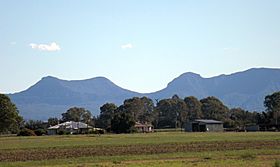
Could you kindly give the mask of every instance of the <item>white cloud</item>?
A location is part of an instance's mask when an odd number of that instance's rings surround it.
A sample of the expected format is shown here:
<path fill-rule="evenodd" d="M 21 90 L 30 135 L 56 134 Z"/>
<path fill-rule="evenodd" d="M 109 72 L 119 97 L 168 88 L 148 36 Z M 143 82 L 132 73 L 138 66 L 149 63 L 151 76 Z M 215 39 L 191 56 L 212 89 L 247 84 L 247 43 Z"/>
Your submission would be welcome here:
<path fill-rule="evenodd" d="M 124 49 L 129 49 L 133 48 L 133 45 L 130 43 L 126 44 L 121 45 L 121 48 Z"/>
<path fill-rule="evenodd" d="M 58 51 L 62 49 L 60 47 L 57 43 L 53 42 L 49 44 L 40 44 L 30 43 L 29 46 L 33 49 L 35 49 L 43 51 L 50 51 L 48 52 L 54 51 Z"/>

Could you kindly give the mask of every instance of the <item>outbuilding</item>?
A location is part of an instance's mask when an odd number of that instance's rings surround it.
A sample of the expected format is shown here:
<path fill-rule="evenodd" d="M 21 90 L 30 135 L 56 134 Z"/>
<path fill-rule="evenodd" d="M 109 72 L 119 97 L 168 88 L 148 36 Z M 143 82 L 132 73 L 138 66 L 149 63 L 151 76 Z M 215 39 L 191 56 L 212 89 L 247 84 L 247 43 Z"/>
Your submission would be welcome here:
<path fill-rule="evenodd" d="M 246 131 L 249 132 L 255 132 L 260 131 L 260 126 L 258 125 L 246 125 L 245 128 Z"/>
<path fill-rule="evenodd" d="M 144 123 L 136 122 L 134 127 L 136 127 L 134 128 L 138 131 L 136 132 L 139 132 L 145 133 L 152 132 L 154 131 L 153 126 L 152 124 L 148 123 Z"/>
<path fill-rule="evenodd" d="M 88 133 L 91 129 L 92 131 L 93 127 L 81 122 L 68 121 L 54 126 L 49 127 L 48 130 L 48 135 L 54 135 L 59 134 L 60 131 L 71 134 L 81 134 Z"/>
<path fill-rule="evenodd" d="M 223 122 L 221 121 L 205 119 L 196 119 L 196 120 L 188 122 L 185 127 L 185 131 L 188 132 L 222 132 L 224 130 L 223 127 Z"/>

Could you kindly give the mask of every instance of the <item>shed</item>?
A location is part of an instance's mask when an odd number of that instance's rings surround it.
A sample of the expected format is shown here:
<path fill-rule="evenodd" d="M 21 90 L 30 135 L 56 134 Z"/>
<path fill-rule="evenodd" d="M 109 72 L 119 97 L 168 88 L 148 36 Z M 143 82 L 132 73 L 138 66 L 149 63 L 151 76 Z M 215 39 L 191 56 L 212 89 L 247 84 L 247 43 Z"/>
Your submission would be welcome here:
<path fill-rule="evenodd" d="M 153 132 L 153 125 L 149 123 L 144 123 L 136 122 L 134 126 L 138 133 L 139 132 L 143 132 L 141 133 L 148 132 Z"/>
<path fill-rule="evenodd" d="M 222 132 L 224 130 L 223 127 L 223 122 L 221 121 L 205 119 L 196 119 L 196 120 L 188 122 L 185 127 L 185 131 L 188 132 Z"/>

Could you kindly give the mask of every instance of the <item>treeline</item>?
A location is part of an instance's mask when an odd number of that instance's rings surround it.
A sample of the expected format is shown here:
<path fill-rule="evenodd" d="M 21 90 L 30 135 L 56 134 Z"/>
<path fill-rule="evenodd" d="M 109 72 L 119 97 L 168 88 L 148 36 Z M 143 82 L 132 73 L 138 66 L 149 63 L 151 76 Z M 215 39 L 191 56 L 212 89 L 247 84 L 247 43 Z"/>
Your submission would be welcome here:
<path fill-rule="evenodd" d="M 260 113 L 247 111 L 241 108 L 232 108 L 230 109 L 217 98 L 212 96 L 200 100 L 193 96 L 187 97 L 183 99 L 176 95 L 168 99 L 163 99 L 159 101 L 154 105 L 153 100 L 143 96 L 142 98 L 136 97 L 125 100 L 123 104 L 119 106 L 112 103 L 107 103 L 100 107 L 100 114 L 95 121 L 96 126 L 106 129 L 108 131 L 119 133 L 127 133 L 133 131 L 133 126 L 135 122 L 146 123 L 152 123 L 154 127 L 159 129 L 164 128 L 183 128 L 186 122 L 198 119 L 212 119 L 222 121 L 224 122 L 224 128 L 235 130 L 242 130 L 247 125 L 275 125 L 276 128 L 279 128 L 278 124 L 280 116 L 279 112 L 280 110 L 280 92 L 276 92 L 266 96 L 264 100 L 264 105 L 267 110 Z"/>
<path fill-rule="evenodd" d="M 246 111 L 240 108 L 236 108 L 230 109 L 221 102 L 218 98 L 214 97 L 209 97 L 199 100 L 192 96 L 182 99 L 175 95 L 172 98 L 160 100 L 154 105 L 153 101 L 145 96 L 141 98 L 137 97 L 125 100 L 123 104 L 118 107 L 112 103 L 107 103 L 103 105 L 100 109 L 100 115 L 96 119 L 96 126 L 103 128 L 109 131 L 120 133 L 133 131 L 133 126 L 135 122 L 146 123 L 152 123 L 154 127 L 158 129 L 167 128 L 183 128 L 186 122 L 191 121 L 197 119 L 211 119 L 220 120 L 224 122 L 225 128 L 240 128 L 248 124 L 256 124 L 258 121 L 258 117 L 259 113 Z M 131 128 L 120 128 L 125 125 Z"/>
<path fill-rule="evenodd" d="M 222 121 L 224 122 L 224 127 L 230 129 L 243 129 L 245 125 L 272 125 L 279 129 L 280 115 L 280 92 L 276 92 L 266 96 L 264 100 L 265 111 L 261 112 L 253 112 L 238 108 L 233 108 L 229 109 L 221 100 L 213 96 L 201 99 L 200 100 L 192 96 L 181 98 L 176 95 L 170 98 L 154 102 L 152 99 L 145 97 L 135 97 L 125 100 L 122 105 L 118 106 L 112 103 L 106 103 L 100 107 L 100 114 L 96 117 L 92 116 L 91 112 L 83 108 L 74 107 L 69 109 L 64 113 L 62 113 L 62 118 L 49 118 L 47 122 L 36 120 L 23 121 L 15 105 L 10 100 L 8 96 L 0 94 L 0 134 L 17 133 L 21 130 L 25 129 L 32 130 L 38 135 L 45 134 L 48 127 L 55 125 L 59 123 L 68 121 L 83 122 L 94 127 L 103 128 L 109 132 L 120 133 L 129 133 L 135 131 L 134 126 L 136 122 L 143 123 L 151 123 L 156 129 L 169 128 L 183 128 L 186 122 L 196 119 L 212 119 Z"/>

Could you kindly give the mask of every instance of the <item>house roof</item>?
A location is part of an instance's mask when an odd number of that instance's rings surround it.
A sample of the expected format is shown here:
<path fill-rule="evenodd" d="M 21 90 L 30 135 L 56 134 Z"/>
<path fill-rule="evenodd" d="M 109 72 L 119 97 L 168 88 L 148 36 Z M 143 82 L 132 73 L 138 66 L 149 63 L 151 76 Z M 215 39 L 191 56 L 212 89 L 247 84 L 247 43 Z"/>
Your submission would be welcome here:
<path fill-rule="evenodd" d="M 92 128 L 92 127 L 82 122 L 81 122 L 67 121 L 69 122 L 65 122 L 54 126 L 52 126 L 47 129 L 58 129 L 62 127 L 66 129 L 81 129 L 88 128 Z"/>
<path fill-rule="evenodd" d="M 154 125 L 150 124 L 146 123 L 147 124 L 143 124 L 139 122 L 136 122 L 135 125 L 135 127 L 152 127 Z"/>
<path fill-rule="evenodd" d="M 221 124 L 224 122 L 215 120 L 207 119 L 197 119 L 193 122 L 198 122 L 210 124 Z"/>

